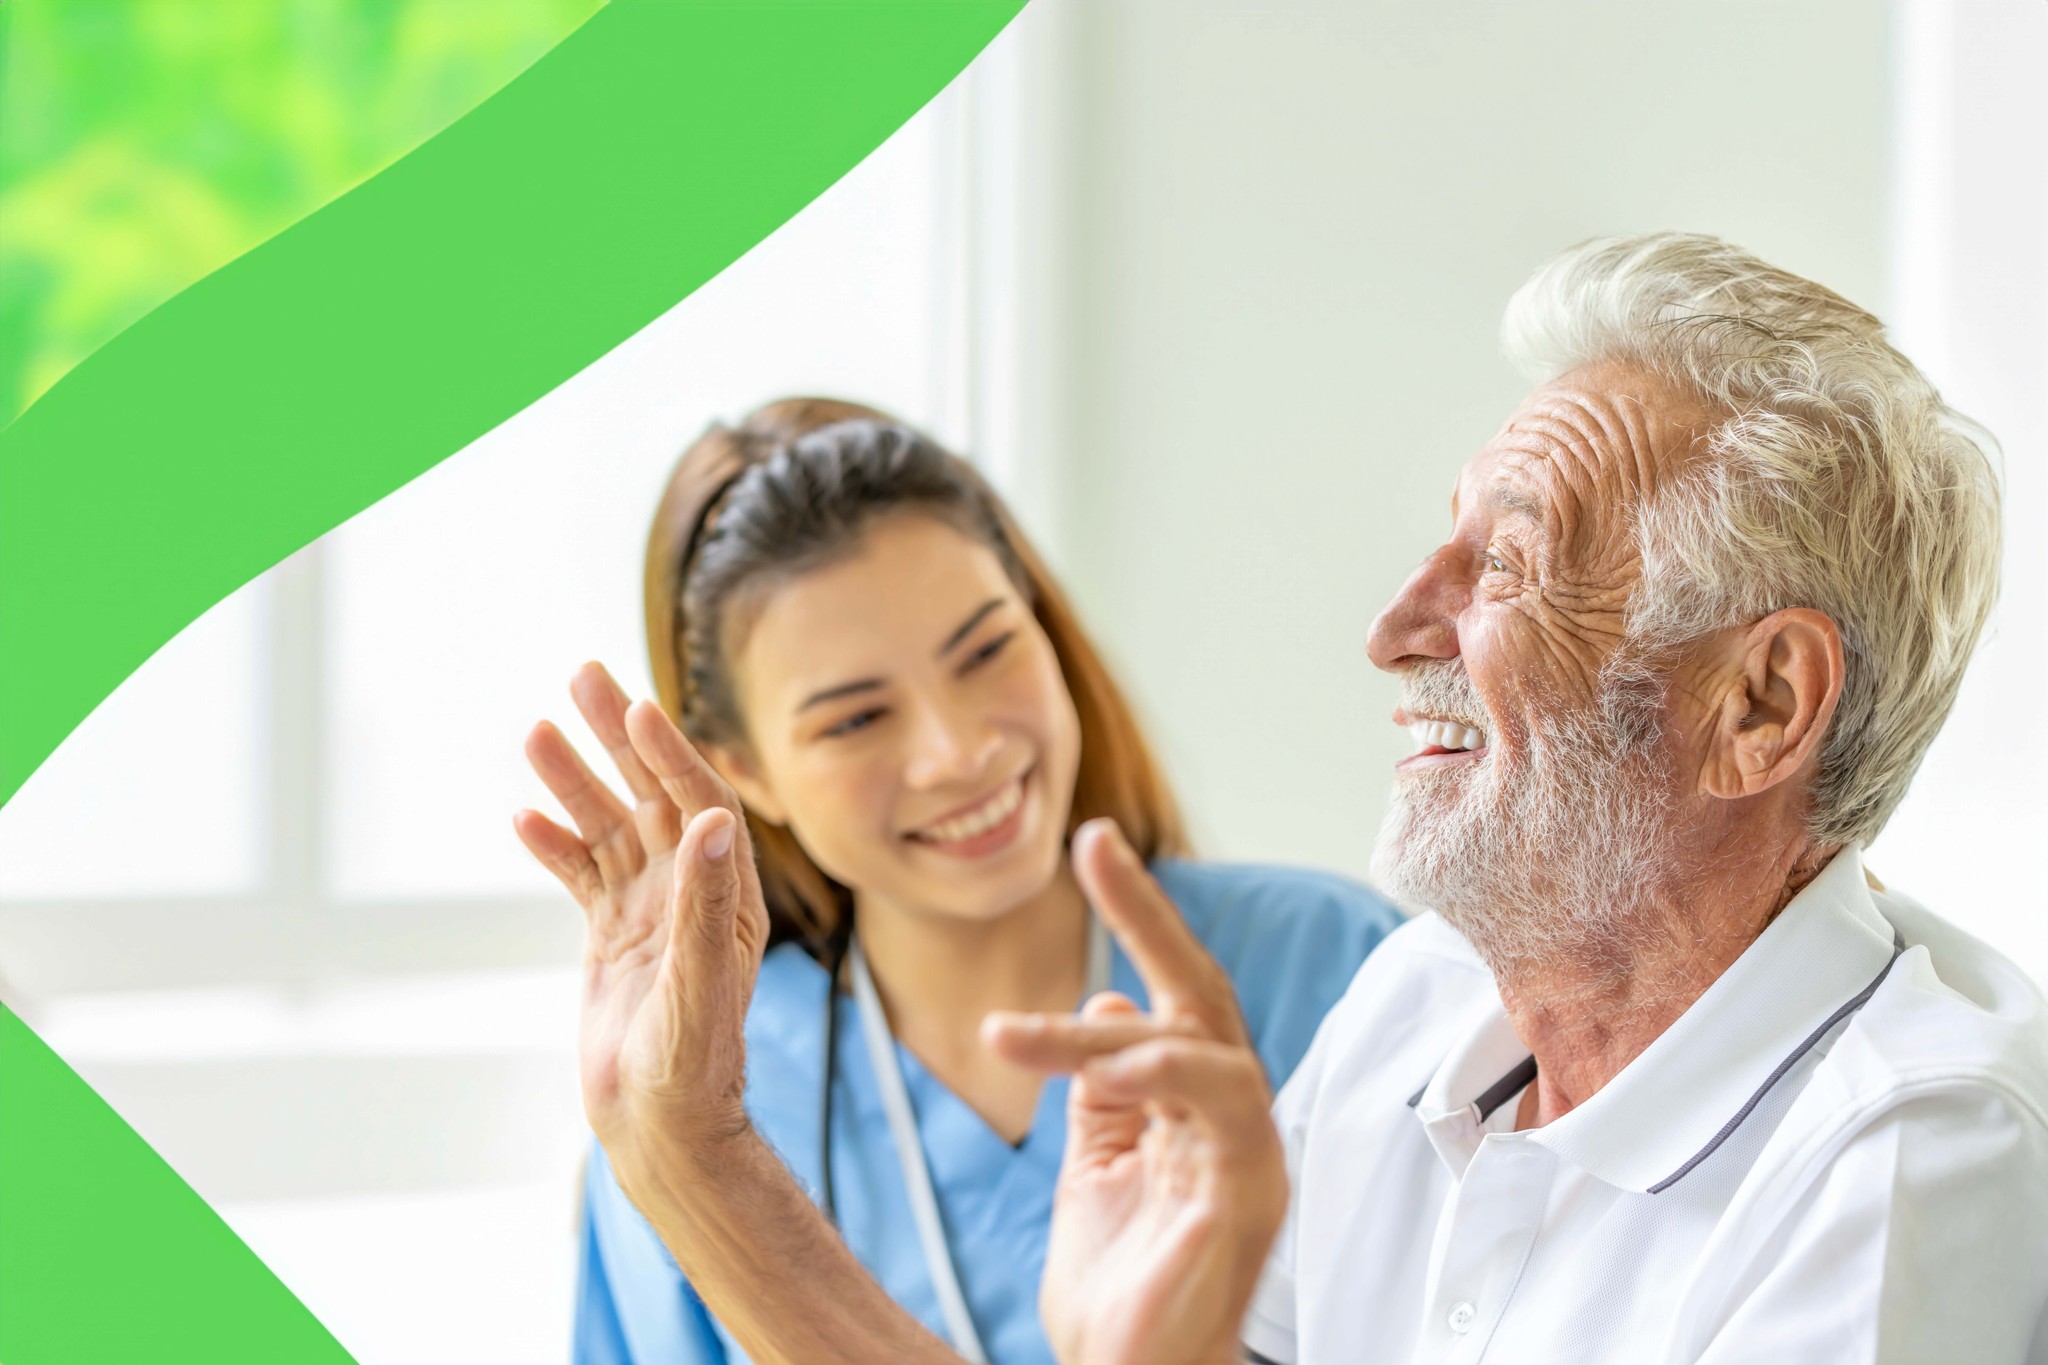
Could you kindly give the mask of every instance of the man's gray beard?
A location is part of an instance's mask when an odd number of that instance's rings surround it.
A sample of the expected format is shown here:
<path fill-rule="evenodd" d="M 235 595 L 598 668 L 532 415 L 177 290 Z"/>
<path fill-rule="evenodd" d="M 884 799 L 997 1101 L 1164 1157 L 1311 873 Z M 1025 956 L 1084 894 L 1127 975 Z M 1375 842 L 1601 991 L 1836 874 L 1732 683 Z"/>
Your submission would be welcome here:
<path fill-rule="evenodd" d="M 1594 708 L 1542 718 L 1529 738 L 1529 756 L 1510 784 L 1493 752 L 1452 771 L 1398 777 L 1371 864 L 1381 886 L 1402 901 L 1433 909 L 1470 941 L 1499 979 L 1513 979 L 1542 964 L 1625 975 L 1644 937 L 1658 933 L 1649 898 L 1669 872 L 1668 779 L 1661 770 L 1654 678 L 1611 676 Z M 1409 709 L 1485 717 L 1476 693 L 1458 665 L 1441 664 L 1409 679 Z M 1489 725 L 1489 747 L 1499 741 Z"/>

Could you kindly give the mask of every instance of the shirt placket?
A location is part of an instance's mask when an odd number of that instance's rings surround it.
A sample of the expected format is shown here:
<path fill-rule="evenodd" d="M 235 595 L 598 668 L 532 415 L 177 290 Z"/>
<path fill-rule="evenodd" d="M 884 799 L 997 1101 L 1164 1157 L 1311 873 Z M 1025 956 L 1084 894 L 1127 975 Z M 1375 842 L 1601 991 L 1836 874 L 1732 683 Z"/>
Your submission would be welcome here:
<path fill-rule="evenodd" d="M 1490 1134 L 1483 1137 L 1461 1176 L 1448 1213 L 1449 1229 L 1439 1240 L 1440 1260 L 1429 1280 L 1433 1288 L 1417 1338 L 1416 1363 L 1464 1365 L 1485 1359 L 1489 1343 L 1503 1318 L 1542 1223 L 1556 1158 L 1519 1134 Z"/>

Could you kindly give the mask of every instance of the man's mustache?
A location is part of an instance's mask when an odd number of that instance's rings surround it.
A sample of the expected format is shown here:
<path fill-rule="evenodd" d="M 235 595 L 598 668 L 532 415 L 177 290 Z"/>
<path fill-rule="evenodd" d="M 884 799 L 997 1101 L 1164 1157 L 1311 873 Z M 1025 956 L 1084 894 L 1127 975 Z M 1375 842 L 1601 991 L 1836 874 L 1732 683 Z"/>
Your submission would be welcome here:
<path fill-rule="evenodd" d="M 1463 666 L 1451 660 L 1437 660 L 1411 665 L 1403 674 L 1402 708 L 1410 714 L 1452 721 L 1491 733 L 1490 719 L 1477 690 Z"/>

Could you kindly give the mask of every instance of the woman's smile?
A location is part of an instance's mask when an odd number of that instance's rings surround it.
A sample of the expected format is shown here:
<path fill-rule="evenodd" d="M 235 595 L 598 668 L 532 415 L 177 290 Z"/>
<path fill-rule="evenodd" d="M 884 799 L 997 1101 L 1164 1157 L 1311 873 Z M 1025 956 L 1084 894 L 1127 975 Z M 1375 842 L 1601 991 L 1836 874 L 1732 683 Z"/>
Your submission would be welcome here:
<path fill-rule="evenodd" d="M 1025 823 L 1027 790 L 1036 771 L 1035 765 L 988 795 L 904 835 L 907 840 L 954 857 L 981 858 L 1004 848 L 1014 841 Z"/>

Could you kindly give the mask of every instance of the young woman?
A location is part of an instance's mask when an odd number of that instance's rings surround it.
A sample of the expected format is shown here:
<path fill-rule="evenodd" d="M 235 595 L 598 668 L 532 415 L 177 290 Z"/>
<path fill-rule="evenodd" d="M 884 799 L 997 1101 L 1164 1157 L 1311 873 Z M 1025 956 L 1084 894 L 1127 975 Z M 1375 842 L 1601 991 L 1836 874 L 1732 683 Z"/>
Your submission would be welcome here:
<path fill-rule="evenodd" d="M 888 1292 L 968 1357 L 1012 1365 L 1051 1362 L 1035 1306 L 1065 1128 L 1065 1082 L 1007 1066 L 979 1045 L 979 1023 L 990 1010 L 1064 1010 L 1106 986 L 1146 1002 L 1134 969 L 1093 920 L 1064 855 L 1069 834 L 1085 819 L 1112 816 L 1233 982 L 1275 1087 L 1285 1080 L 1366 954 L 1399 918 L 1367 890 L 1327 874 L 1187 862 L 1177 812 L 1130 714 L 1054 583 L 989 489 L 966 464 L 871 408 L 801 398 L 766 406 L 734 429 L 715 427 L 680 460 L 656 517 L 646 561 L 647 633 L 661 708 L 742 799 L 768 917 L 768 944 L 747 1018 L 746 1110 Z M 606 990 L 600 926 L 636 917 L 663 924 L 680 821 L 627 719 L 627 698 L 595 664 L 571 684 L 576 701 L 638 800 L 630 811 L 546 722 L 528 740 L 528 758 L 578 826 L 573 833 L 528 810 L 516 822 L 527 847 L 566 883 L 592 918 L 594 996 Z M 586 1365 L 741 1361 L 593 1147 L 586 1183 L 575 1358 Z M 586 1019 L 585 1074 L 609 1059 Z"/>

